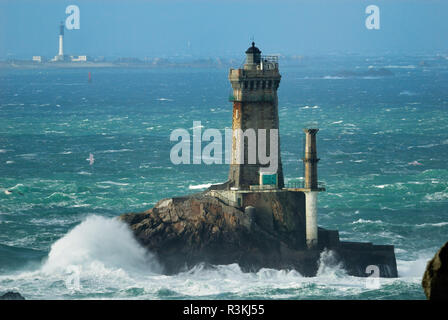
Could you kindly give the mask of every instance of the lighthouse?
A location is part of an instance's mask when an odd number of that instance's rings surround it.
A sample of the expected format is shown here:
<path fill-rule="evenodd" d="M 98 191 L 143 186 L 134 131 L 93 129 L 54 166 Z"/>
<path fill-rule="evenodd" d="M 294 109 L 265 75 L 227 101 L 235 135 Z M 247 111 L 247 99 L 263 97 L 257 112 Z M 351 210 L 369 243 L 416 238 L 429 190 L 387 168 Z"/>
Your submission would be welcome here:
<path fill-rule="evenodd" d="M 251 216 L 265 224 L 265 228 L 272 228 L 269 222 L 272 218 L 259 218 L 266 214 L 265 206 L 278 209 L 277 205 L 287 198 L 297 206 L 290 214 L 303 216 L 304 227 L 301 231 L 302 245 L 312 250 L 318 249 L 327 239 L 318 242 L 317 205 L 319 192 L 326 190 L 318 181 L 316 135 L 319 129 L 315 128 L 304 129 L 305 137 L 305 150 L 303 158 L 304 172 L 304 183 L 289 183 L 285 186 L 280 152 L 278 102 L 277 92 L 281 78 L 279 71 L 278 56 L 263 56 L 253 41 L 251 46 L 246 50 L 246 57 L 244 65 L 237 69 L 230 69 L 229 78 L 232 88 L 232 92 L 229 98 L 233 103 L 232 130 L 232 144 L 229 173 L 229 178 L 226 183 L 210 186 L 210 194 L 229 205 L 243 209 Z M 251 144 L 277 155 L 277 164 L 274 169 L 266 164 L 263 154 L 250 148 Z M 288 221 L 282 221 L 286 229 L 293 229 L 294 216 Z M 273 131 L 277 133 L 273 138 L 269 133 Z"/>
<path fill-rule="evenodd" d="M 283 188 L 284 181 L 280 153 L 280 142 L 278 136 L 279 123 L 278 112 L 278 102 L 277 91 L 281 77 L 278 66 L 278 56 L 263 56 L 253 41 L 251 46 L 246 51 L 246 59 L 242 69 L 230 69 L 229 78 L 232 88 L 232 93 L 229 98 L 233 103 L 232 132 L 233 131 L 231 157 L 229 175 L 229 186 L 238 190 L 247 190 L 252 186 L 262 185 L 266 178 L 277 188 Z M 266 152 L 270 152 L 272 143 L 277 159 L 277 165 L 274 172 L 266 171 L 268 166 L 259 158 L 259 151 L 249 155 L 249 142 L 260 148 L 260 129 L 266 133 L 265 148 Z M 272 130 L 276 131 L 277 141 L 271 141 Z M 249 128 L 254 134 L 247 134 Z M 245 134 L 234 134 L 241 131 Z"/>
<path fill-rule="evenodd" d="M 62 57 L 63 57 L 64 53 L 63 52 L 63 44 L 64 30 L 64 26 L 62 22 L 61 22 L 60 26 L 59 39 L 59 48 L 58 55 Z"/>
<path fill-rule="evenodd" d="M 64 61 L 65 56 L 64 55 L 63 43 L 64 41 L 64 26 L 63 22 L 61 22 L 59 28 L 59 39 L 58 54 L 54 57 L 52 61 Z"/>

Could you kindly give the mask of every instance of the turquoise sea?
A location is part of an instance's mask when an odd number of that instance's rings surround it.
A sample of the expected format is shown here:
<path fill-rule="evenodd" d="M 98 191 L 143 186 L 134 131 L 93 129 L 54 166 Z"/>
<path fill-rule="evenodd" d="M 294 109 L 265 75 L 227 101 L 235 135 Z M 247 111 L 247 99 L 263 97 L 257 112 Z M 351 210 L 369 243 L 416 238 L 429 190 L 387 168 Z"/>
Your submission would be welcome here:
<path fill-rule="evenodd" d="M 243 273 L 237 265 L 205 267 L 201 265 L 173 276 L 163 275 L 156 259 L 139 246 L 128 229 L 114 218 L 123 213 L 145 211 L 162 198 L 200 191 L 208 184 L 222 182 L 227 178 L 228 165 L 173 165 L 170 160 L 170 132 L 177 128 L 192 129 L 194 121 L 202 121 L 203 129 L 231 127 L 232 107 L 229 98 L 228 68 L 86 69 L 0 69 L 0 292 L 15 290 L 30 299 L 425 299 L 420 283 L 426 262 L 448 238 L 448 58 L 437 54 L 422 56 L 337 56 L 305 57 L 296 65 L 280 64 L 282 79 L 279 90 L 279 108 L 282 157 L 286 182 L 300 178 L 302 174 L 302 127 L 315 126 L 321 128 L 318 135 L 319 173 L 328 190 L 319 196 L 319 226 L 339 230 L 342 240 L 361 241 L 395 245 L 400 278 L 381 279 L 379 289 L 366 286 L 366 279 L 348 276 L 340 266 L 327 265 L 323 256 L 317 278 L 302 277 L 297 271 L 263 269 L 256 273 Z M 392 72 L 390 76 L 365 76 L 368 69 L 383 68 Z M 357 76 L 339 76 L 343 70 L 354 72 Z M 92 75 L 92 83 L 87 82 L 89 70 Z M 89 163 L 90 153 L 94 156 L 94 164 Z"/>

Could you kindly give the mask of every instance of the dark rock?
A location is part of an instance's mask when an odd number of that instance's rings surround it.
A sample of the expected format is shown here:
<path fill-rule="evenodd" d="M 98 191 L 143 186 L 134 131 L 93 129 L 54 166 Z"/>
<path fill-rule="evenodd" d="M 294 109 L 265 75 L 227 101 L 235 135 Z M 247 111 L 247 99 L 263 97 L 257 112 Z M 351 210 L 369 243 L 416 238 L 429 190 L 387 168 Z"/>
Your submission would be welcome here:
<path fill-rule="evenodd" d="M 393 246 L 377 246 L 367 243 L 340 242 L 338 231 L 318 228 L 319 246 L 313 250 L 307 249 L 305 235 L 305 198 L 302 192 L 280 191 L 282 192 L 246 192 L 243 202 L 245 208 L 229 205 L 207 192 L 184 197 L 161 200 L 151 209 L 142 213 L 123 214 L 120 218 L 130 226 L 138 241 L 145 247 L 156 255 L 169 275 L 201 263 L 218 265 L 236 263 L 245 271 L 256 271 L 261 268 L 294 269 L 306 276 L 315 276 L 318 269 L 321 252 L 325 249 L 332 250 L 350 275 L 367 276 L 365 270 L 368 265 L 378 265 L 382 277 L 397 277 L 397 270 Z"/>
<path fill-rule="evenodd" d="M 447 241 L 435 255 L 432 260 L 428 262 L 422 281 L 422 285 L 427 299 L 432 300 L 448 300 L 448 243 Z"/>
<path fill-rule="evenodd" d="M 20 293 L 16 292 L 13 292 L 9 291 L 11 292 L 6 292 L 6 293 L 0 296 L 0 300 L 25 300 L 25 299 Z"/>

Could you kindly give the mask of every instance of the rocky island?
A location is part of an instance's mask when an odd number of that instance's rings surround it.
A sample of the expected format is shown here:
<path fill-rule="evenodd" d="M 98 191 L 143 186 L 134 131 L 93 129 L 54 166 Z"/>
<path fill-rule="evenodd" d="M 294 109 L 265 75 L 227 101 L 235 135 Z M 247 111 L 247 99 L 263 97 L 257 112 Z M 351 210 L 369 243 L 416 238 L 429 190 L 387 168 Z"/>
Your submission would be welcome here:
<path fill-rule="evenodd" d="M 167 274 L 177 273 L 200 263 L 206 263 L 215 265 L 237 263 L 245 271 L 256 271 L 261 268 L 294 269 L 306 276 L 316 275 L 323 251 L 331 251 L 333 262 L 342 264 L 348 274 L 363 277 L 369 276 L 372 270 L 377 270 L 377 275 L 384 277 L 398 277 L 394 247 L 389 245 L 340 241 L 338 231 L 321 228 L 317 226 L 317 194 L 326 190 L 317 179 L 317 166 L 316 135 L 319 129 L 304 129 L 306 137 L 304 160 L 304 184 L 285 186 L 280 154 L 277 88 L 281 78 L 276 57 L 262 56 L 260 50 L 253 44 L 246 52 L 246 62 L 242 69 L 231 69 L 229 77 L 233 90 L 233 119 L 232 124 L 233 136 L 229 178 L 226 183 L 212 186 L 202 193 L 160 200 L 153 208 L 141 213 L 130 213 L 122 215 L 120 219 L 128 224 L 140 243 L 157 256 Z M 270 158 L 276 164 L 268 163 L 258 153 L 252 163 L 245 163 L 244 159 L 250 159 L 250 144 L 260 145 L 261 135 L 271 133 L 264 150 L 270 150 Z M 254 130 L 254 135 L 245 135 L 249 130 Z"/>
<path fill-rule="evenodd" d="M 182 271 L 199 263 L 222 264 L 238 263 L 243 271 L 256 271 L 261 268 L 294 269 L 305 276 L 315 276 L 318 269 L 320 254 L 325 249 L 334 251 L 336 262 L 341 262 L 349 275 L 365 277 L 367 265 L 378 265 L 381 277 L 398 277 L 393 246 L 339 241 L 338 231 L 318 228 L 318 246 L 312 249 L 307 248 L 305 238 L 305 216 L 304 195 L 294 192 L 262 193 L 250 194 L 250 201 L 255 207 L 247 206 L 244 210 L 228 205 L 206 192 L 187 196 L 161 200 L 151 209 L 142 213 L 131 213 L 120 216 L 122 220 L 129 224 L 139 242 L 156 255 L 165 268 L 165 272 L 169 274 Z"/>

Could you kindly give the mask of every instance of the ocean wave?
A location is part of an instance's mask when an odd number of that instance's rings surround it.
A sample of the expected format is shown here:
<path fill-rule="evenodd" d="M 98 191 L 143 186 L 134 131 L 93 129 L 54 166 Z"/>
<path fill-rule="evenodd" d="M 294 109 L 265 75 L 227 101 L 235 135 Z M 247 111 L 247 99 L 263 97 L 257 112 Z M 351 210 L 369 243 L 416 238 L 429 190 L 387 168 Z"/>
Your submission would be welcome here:
<path fill-rule="evenodd" d="M 126 117 L 118 117 L 110 118 L 106 121 L 110 122 L 115 121 L 120 121 L 128 119 L 128 116 L 124 116 Z"/>
<path fill-rule="evenodd" d="M 405 188 L 404 184 L 406 183 L 401 182 L 397 182 L 392 184 L 391 184 L 373 185 L 374 188 L 381 189 L 401 189 Z"/>
<path fill-rule="evenodd" d="M 77 173 L 80 175 L 92 175 L 92 173 L 90 172 L 85 171 L 81 171 Z"/>
<path fill-rule="evenodd" d="M 110 185 L 123 186 L 127 186 L 130 184 L 128 183 L 122 183 L 111 181 L 101 181 L 103 182 L 98 182 L 98 184 L 106 184 Z"/>
<path fill-rule="evenodd" d="M 425 271 L 427 262 L 432 259 L 431 255 L 421 255 L 417 259 L 408 261 L 406 260 L 397 260 L 397 265 L 398 273 L 399 277 L 408 278 L 418 278 L 420 281 Z"/>
<path fill-rule="evenodd" d="M 417 94 L 411 91 L 405 90 L 403 92 L 402 90 L 399 94 L 400 96 L 404 95 L 409 96 L 413 96 Z"/>
<path fill-rule="evenodd" d="M 398 209 L 392 208 L 385 206 L 384 206 L 380 204 L 380 209 L 384 211 L 398 211 Z"/>
<path fill-rule="evenodd" d="M 95 153 L 112 153 L 127 152 L 131 152 L 135 150 L 127 149 L 120 149 L 116 150 L 113 149 L 109 150 L 98 151 Z"/>
<path fill-rule="evenodd" d="M 243 272 L 238 264 L 220 265 L 199 264 L 188 270 L 172 275 L 165 275 L 160 273 L 161 268 L 153 256 L 137 243 L 127 225 L 116 219 L 90 216 L 52 245 L 48 257 L 39 269 L 0 276 L 0 287 L 9 288 L 17 288 L 25 297 L 33 299 L 40 298 L 90 299 L 104 297 L 142 299 L 196 298 L 217 299 L 227 297 L 236 299 L 249 297 L 254 298 L 286 299 L 313 298 L 319 297 L 336 298 L 356 297 L 370 291 L 366 278 L 348 276 L 333 252 L 327 250 L 321 253 L 318 270 L 316 277 L 304 277 L 296 270 L 279 270 L 263 268 L 256 272 Z M 381 283 L 386 293 L 395 282 L 402 283 L 402 279 L 382 279 Z M 409 262 L 402 262 L 399 269 L 405 276 L 409 276 Z M 403 280 L 416 282 L 414 278 Z M 75 286 L 77 278 L 79 287 Z"/>
<path fill-rule="evenodd" d="M 337 151 L 332 151 L 326 153 L 329 155 L 350 155 L 350 153 L 347 153 L 340 150 L 335 150 Z"/>
<path fill-rule="evenodd" d="M 24 104 L 22 103 L 8 103 L 6 104 L 1 104 L 2 107 L 7 106 L 24 106 Z"/>
<path fill-rule="evenodd" d="M 404 239 L 406 238 L 402 236 L 397 233 L 388 231 L 383 231 L 375 233 L 375 235 L 381 238 L 384 238 L 389 241 L 393 241 L 399 239 Z"/>
<path fill-rule="evenodd" d="M 317 109 L 320 107 L 316 105 L 314 106 L 312 106 L 312 107 L 307 105 L 307 106 L 302 107 L 299 109 Z"/>
<path fill-rule="evenodd" d="M 324 277 L 322 276 L 329 277 L 338 278 L 347 276 L 346 270 L 344 270 L 343 265 L 340 261 L 338 261 L 334 252 L 330 250 L 325 249 L 320 255 L 319 261 L 318 265 L 319 265 L 317 273 L 317 277 Z"/>
<path fill-rule="evenodd" d="M 56 218 L 34 218 L 29 220 L 30 223 L 34 225 L 45 226 L 64 226 L 68 224 L 66 223 L 72 223 L 73 221 L 74 220 L 70 217 L 66 218 L 68 219 Z"/>
<path fill-rule="evenodd" d="M 153 256 L 137 243 L 127 225 L 117 219 L 110 219 L 94 215 L 88 217 L 81 223 L 52 245 L 47 259 L 42 268 L 43 273 L 64 272 L 69 266 L 74 266 L 81 267 L 86 270 L 95 271 L 96 268 L 111 268 L 115 269 L 149 271 L 160 272 L 161 268 Z"/>
<path fill-rule="evenodd" d="M 53 192 L 53 193 L 46 197 L 45 198 L 45 199 L 49 199 L 58 201 L 67 200 L 72 200 L 77 198 L 76 196 L 72 194 L 68 194 L 61 192 Z"/>
<path fill-rule="evenodd" d="M 37 154 L 35 153 L 31 153 L 27 154 L 20 154 L 16 156 L 21 157 L 27 159 L 31 159 L 37 157 Z"/>
<path fill-rule="evenodd" d="M 417 67 L 414 65 L 387 65 L 389 66 L 384 66 L 384 68 L 395 69 L 414 69 Z"/>
<path fill-rule="evenodd" d="M 408 149 L 419 148 L 432 148 L 437 146 L 446 145 L 448 144 L 448 140 L 444 140 L 439 143 L 434 143 L 423 145 L 413 146 L 409 146 Z"/>
<path fill-rule="evenodd" d="M 88 204 L 75 204 L 73 205 L 68 206 L 71 208 L 80 208 L 89 207 L 92 205 Z"/>
<path fill-rule="evenodd" d="M 327 76 L 322 77 L 322 79 L 329 80 L 339 80 L 346 79 L 345 77 L 337 76 L 331 76 L 327 75 Z"/>
<path fill-rule="evenodd" d="M 429 194 L 425 195 L 424 199 L 428 201 L 443 201 L 448 200 L 448 192 L 445 190 L 446 191 L 436 192 L 432 194 Z"/>
<path fill-rule="evenodd" d="M 427 145 L 411 146 L 408 147 L 408 149 L 419 148 L 432 148 L 439 145 L 440 144 L 427 144 Z"/>
<path fill-rule="evenodd" d="M 384 222 L 380 220 L 371 220 L 359 219 L 351 223 L 354 224 L 384 224 Z"/>
<path fill-rule="evenodd" d="M 197 185 L 189 185 L 189 189 L 193 190 L 198 189 L 204 189 L 208 188 L 213 184 L 201 184 Z"/>
<path fill-rule="evenodd" d="M 441 222 L 437 223 L 425 223 L 416 225 L 416 227 L 440 227 L 447 226 L 448 224 L 448 222 Z"/>

